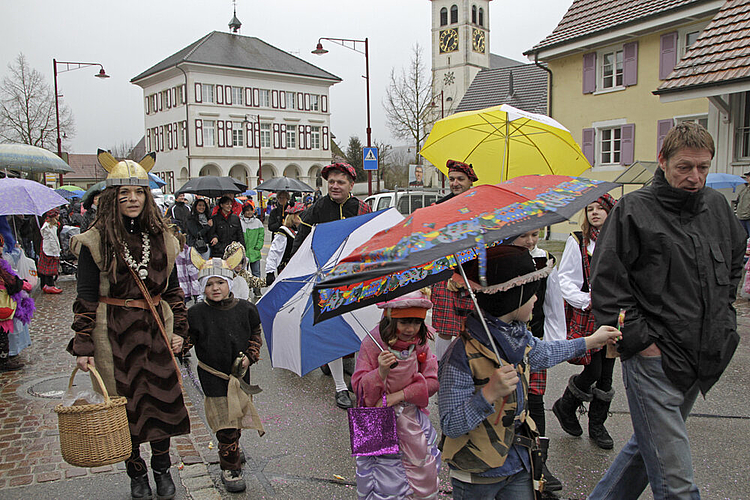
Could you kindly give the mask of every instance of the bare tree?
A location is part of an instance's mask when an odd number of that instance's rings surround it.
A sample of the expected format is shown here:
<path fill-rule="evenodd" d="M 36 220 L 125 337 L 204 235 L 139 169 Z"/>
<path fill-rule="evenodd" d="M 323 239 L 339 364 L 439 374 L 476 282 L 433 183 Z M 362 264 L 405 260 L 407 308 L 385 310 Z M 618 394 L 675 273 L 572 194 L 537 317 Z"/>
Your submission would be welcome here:
<path fill-rule="evenodd" d="M 398 76 L 394 68 L 391 73 L 390 82 L 386 92 L 384 106 L 389 123 L 389 127 L 395 137 L 411 141 L 415 144 L 417 153 L 428 134 L 432 123 L 431 103 L 433 99 L 432 92 L 432 82 L 425 64 L 422 49 L 418 43 L 413 47 L 413 55 L 408 67 L 403 69 Z"/>
<path fill-rule="evenodd" d="M 4 77 L 0 86 L 0 140 L 4 142 L 16 142 L 56 150 L 55 96 L 53 91 L 39 71 L 30 67 L 24 55 L 20 53 L 13 63 L 8 64 L 9 75 Z M 74 125 L 71 111 L 67 106 L 61 105 L 59 110 L 60 114 L 60 134 L 68 139 L 74 136 Z"/>
<path fill-rule="evenodd" d="M 132 152 L 135 147 L 134 141 L 120 141 L 119 143 L 111 147 L 109 151 L 115 158 L 120 159 L 131 159 L 137 161 L 141 159 L 135 160 L 132 156 Z"/>

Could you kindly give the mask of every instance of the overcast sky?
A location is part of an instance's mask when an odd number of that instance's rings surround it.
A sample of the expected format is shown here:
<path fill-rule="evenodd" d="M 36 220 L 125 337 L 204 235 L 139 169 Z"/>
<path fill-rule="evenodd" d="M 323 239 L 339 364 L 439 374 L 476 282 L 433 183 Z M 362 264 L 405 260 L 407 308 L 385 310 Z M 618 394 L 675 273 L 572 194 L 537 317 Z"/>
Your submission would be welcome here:
<path fill-rule="evenodd" d="M 144 133 L 143 96 L 141 88 L 130 83 L 131 78 L 214 30 L 225 31 L 232 16 L 232 0 L 129 0 L 118 2 L 106 0 L 0 0 L 0 75 L 8 75 L 7 65 L 22 51 L 31 66 L 44 74 L 49 84 L 53 83 L 52 61 L 101 62 L 111 79 L 93 78 L 99 68 L 85 68 L 57 75 L 59 92 L 73 112 L 77 135 L 71 142 L 71 153 L 94 153 L 98 147 L 109 148 L 122 142 L 137 142 Z M 382 104 L 391 69 L 407 67 L 415 42 L 423 46 L 425 59 L 430 65 L 431 2 L 427 0 L 272 0 L 237 0 L 237 16 L 243 24 L 240 34 L 257 37 L 341 77 L 343 81 L 333 86 L 330 93 L 332 131 L 344 148 L 350 135 L 357 135 L 365 142 L 365 99 L 364 56 L 342 47 L 327 46 L 330 52 L 322 57 L 310 54 L 319 37 L 370 39 L 371 100 L 373 139 L 397 144 L 388 129 Z M 495 0 L 490 3 L 490 51 L 494 53 L 526 62 L 523 53 L 553 30 L 571 3 L 567 0 Z"/>

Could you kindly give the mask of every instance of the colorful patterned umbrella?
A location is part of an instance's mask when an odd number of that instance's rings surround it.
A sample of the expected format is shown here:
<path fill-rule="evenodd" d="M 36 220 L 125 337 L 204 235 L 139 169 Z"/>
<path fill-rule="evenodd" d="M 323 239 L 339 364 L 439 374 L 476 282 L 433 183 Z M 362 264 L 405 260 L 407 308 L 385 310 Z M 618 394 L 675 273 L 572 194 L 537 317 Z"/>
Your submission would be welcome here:
<path fill-rule="evenodd" d="M 545 175 L 518 177 L 500 184 L 478 186 L 441 204 L 419 209 L 401 223 L 376 235 L 343 259 L 340 263 L 323 276 L 323 280 L 315 286 L 313 303 L 316 309 L 316 322 L 371 304 L 385 301 L 449 277 L 457 263 L 479 257 L 482 269 L 486 247 L 518 234 L 566 220 L 605 193 L 619 186 L 615 183 L 564 176 Z"/>
<path fill-rule="evenodd" d="M 23 179 L 2 178 L 0 182 L 0 215 L 9 215 L 13 214 L 26 215 L 42 215 L 51 209 L 63 205 L 67 205 L 67 200 L 50 188 L 37 182 Z"/>

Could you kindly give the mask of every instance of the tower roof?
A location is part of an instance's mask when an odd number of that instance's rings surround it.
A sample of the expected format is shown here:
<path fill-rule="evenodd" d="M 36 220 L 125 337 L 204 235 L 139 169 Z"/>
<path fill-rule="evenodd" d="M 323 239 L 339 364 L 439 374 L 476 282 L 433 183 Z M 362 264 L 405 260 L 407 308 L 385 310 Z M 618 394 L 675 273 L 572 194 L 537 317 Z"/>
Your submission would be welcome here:
<path fill-rule="evenodd" d="M 214 31 L 163 60 L 131 79 L 131 83 L 136 83 L 145 78 L 185 62 L 196 64 L 262 71 L 312 77 L 330 81 L 334 83 L 340 82 L 341 78 L 299 58 L 269 44 L 258 38 Z"/>
<path fill-rule="evenodd" d="M 231 32 L 236 33 L 238 33 L 240 28 L 241 28 L 242 24 L 239 20 L 236 15 L 236 7 L 234 11 L 233 17 L 230 21 L 228 26 L 229 26 Z"/>

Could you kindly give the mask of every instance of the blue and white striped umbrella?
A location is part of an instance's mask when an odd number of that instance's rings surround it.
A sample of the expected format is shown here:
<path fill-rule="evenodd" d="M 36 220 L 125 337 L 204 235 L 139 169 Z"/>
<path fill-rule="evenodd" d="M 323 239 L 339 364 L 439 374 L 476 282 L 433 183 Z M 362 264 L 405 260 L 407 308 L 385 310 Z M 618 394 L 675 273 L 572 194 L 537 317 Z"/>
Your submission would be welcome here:
<path fill-rule="evenodd" d="M 392 227 L 404 218 L 394 207 L 387 210 L 322 224 L 316 225 L 285 268 L 257 304 L 273 368 L 286 368 L 301 376 L 333 360 L 359 350 L 361 341 L 380 319 L 383 312 L 374 305 L 313 324 L 314 311 L 311 296 L 314 284 L 340 260 L 380 231 Z"/>

